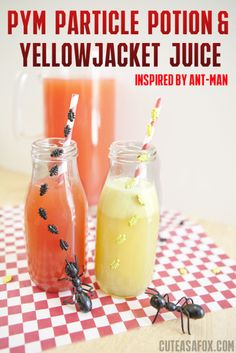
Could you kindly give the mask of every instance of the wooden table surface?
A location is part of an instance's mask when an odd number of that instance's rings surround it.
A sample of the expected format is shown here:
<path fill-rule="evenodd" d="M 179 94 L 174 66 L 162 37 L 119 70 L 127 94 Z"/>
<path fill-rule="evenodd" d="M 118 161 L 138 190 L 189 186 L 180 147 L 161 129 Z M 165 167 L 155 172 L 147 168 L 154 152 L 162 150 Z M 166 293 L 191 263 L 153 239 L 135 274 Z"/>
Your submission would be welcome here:
<path fill-rule="evenodd" d="M 180 319 L 170 321 L 148 327 L 132 330 L 126 333 L 109 336 L 100 339 L 68 345 L 50 350 L 49 353 L 71 353 L 77 352 L 81 353 L 90 352 L 97 353 L 101 352 L 105 353 L 134 352 L 155 352 L 159 352 L 159 344 L 161 340 L 213 340 L 215 345 L 217 340 L 235 340 L 234 345 L 234 349 L 236 352 L 236 308 L 229 309 L 207 314 L 204 319 L 192 322 L 192 336 L 181 334 Z M 8 171 L 0 168 L 0 179 L 1 183 L 0 196 L 0 206 L 7 205 L 14 205 L 24 202 L 26 192 L 30 177 L 22 174 Z M 236 259 L 236 227 L 216 223 L 201 219 L 189 217 L 203 226 L 208 234 L 214 239 L 215 243 L 219 246 L 231 257 Z"/>

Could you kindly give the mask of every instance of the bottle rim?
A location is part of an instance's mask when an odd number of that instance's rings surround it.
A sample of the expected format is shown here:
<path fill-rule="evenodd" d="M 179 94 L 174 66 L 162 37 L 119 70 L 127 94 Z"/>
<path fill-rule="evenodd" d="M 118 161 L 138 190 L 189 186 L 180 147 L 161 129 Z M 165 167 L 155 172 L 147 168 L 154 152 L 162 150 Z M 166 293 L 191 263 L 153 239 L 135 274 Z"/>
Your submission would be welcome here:
<path fill-rule="evenodd" d="M 119 141 L 115 141 L 110 145 L 109 150 L 109 160 L 114 161 L 122 163 L 136 163 L 136 164 L 140 163 L 138 156 L 143 155 L 147 156 L 147 158 L 144 158 L 143 163 L 148 163 L 156 160 L 157 155 L 157 151 L 155 146 L 151 144 L 149 144 L 147 148 L 144 150 L 142 150 L 143 142 L 132 140 L 117 140 Z"/>
<path fill-rule="evenodd" d="M 31 148 L 32 159 L 34 159 L 41 160 L 46 162 L 55 161 L 62 161 L 70 159 L 76 157 L 78 154 L 77 143 L 73 140 L 71 140 L 69 144 L 65 146 L 64 144 L 65 144 L 66 139 L 64 138 L 53 137 L 51 138 L 42 138 L 37 140 L 32 143 L 32 150 Z M 50 155 L 55 149 L 59 149 L 63 151 L 57 156 Z"/>

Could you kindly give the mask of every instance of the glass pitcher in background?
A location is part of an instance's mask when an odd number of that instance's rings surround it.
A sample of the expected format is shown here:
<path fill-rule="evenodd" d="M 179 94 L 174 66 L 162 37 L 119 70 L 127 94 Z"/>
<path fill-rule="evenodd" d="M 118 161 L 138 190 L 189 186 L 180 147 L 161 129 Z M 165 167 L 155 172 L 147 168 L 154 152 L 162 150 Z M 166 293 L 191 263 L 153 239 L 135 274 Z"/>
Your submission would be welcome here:
<path fill-rule="evenodd" d="M 107 158 L 107 154 L 109 146 L 114 139 L 115 115 L 115 79 L 107 76 L 99 70 L 94 70 L 89 74 L 85 74 L 81 71 L 66 70 L 65 68 L 58 70 L 42 71 L 38 76 L 42 85 L 43 93 L 44 133 L 44 137 L 62 137 L 72 93 L 78 93 L 80 97 L 77 108 L 77 117 L 75 121 L 72 138 L 77 142 L 80 153 L 78 160 L 79 173 L 87 196 L 89 206 L 97 204 L 98 198 L 105 180 L 109 166 Z M 21 104 L 23 96 L 25 92 L 25 84 L 30 81 L 34 73 L 27 73 L 23 72 L 18 78 L 16 90 L 16 103 L 17 107 L 15 117 L 17 126 L 22 126 L 23 114 Z"/>

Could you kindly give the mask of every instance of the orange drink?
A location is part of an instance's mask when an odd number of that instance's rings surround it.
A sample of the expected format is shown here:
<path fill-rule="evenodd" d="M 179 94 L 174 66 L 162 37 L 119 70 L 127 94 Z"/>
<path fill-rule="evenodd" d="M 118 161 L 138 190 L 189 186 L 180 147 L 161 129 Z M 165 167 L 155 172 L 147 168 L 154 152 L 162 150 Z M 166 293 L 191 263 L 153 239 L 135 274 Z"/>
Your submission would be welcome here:
<path fill-rule="evenodd" d="M 76 145 L 74 141 L 71 141 L 70 146 L 64 148 L 63 161 L 61 157 L 54 160 L 48 158 L 48 151 L 57 144 L 62 146 L 62 139 L 49 139 L 45 140 L 40 140 L 33 144 L 33 158 L 34 164 L 31 184 L 27 196 L 25 208 L 25 229 L 29 272 L 32 280 L 41 288 L 48 291 L 56 291 L 68 288 L 70 284 L 66 281 L 59 282 L 58 279 L 65 277 L 65 258 L 72 259 L 77 255 L 81 272 L 83 271 L 85 260 L 86 211 L 87 206 L 84 192 L 77 171 L 76 154 Z M 49 176 L 48 168 L 56 163 L 59 165 L 59 175 Z M 60 247 L 60 240 L 65 241 L 69 246 L 67 252 Z M 46 213 L 45 219 L 39 216 L 39 209 L 43 209 Z M 57 232 L 53 233 L 48 230 L 50 225 L 56 227 Z M 45 186 L 46 192 L 42 194 L 42 186 Z M 45 145 L 43 141 L 48 141 Z"/>

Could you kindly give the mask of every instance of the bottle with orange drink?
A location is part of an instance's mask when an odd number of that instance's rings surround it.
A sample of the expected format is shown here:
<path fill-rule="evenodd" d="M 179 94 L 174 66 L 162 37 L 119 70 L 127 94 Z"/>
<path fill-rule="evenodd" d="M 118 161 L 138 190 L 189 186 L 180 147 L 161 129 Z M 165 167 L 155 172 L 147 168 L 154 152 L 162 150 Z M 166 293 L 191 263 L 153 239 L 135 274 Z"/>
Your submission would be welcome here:
<path fill-rule="evenodd" d="M 68 281 L 58 281 L 59 278 L 65 277 L 65 258 L 73 258 L 77 254 L 80 269 L 83 270 L 85 259 L 85 245 L 86 223 L 87 204 L 85 194 L 79 177 L 77 165 L 77 146 L 75 142 L 71 140 L 66 146 L 64 138 L 50 138 L 39 140 L 33 143 L 32 148 L 33 169 L 31 182 L 29 188 L 25 206 L 25 230 L 29 272 L 32 280 L 43 290 L 52 291 L 57 291 L 67 289 L 70 285 Z M 56 150 L 63 150 L 63 154 L 56 156 L 52 156 L 52 152 Z M 63 251 L 59 245 L 66 244 L 67 252 Z"/>

